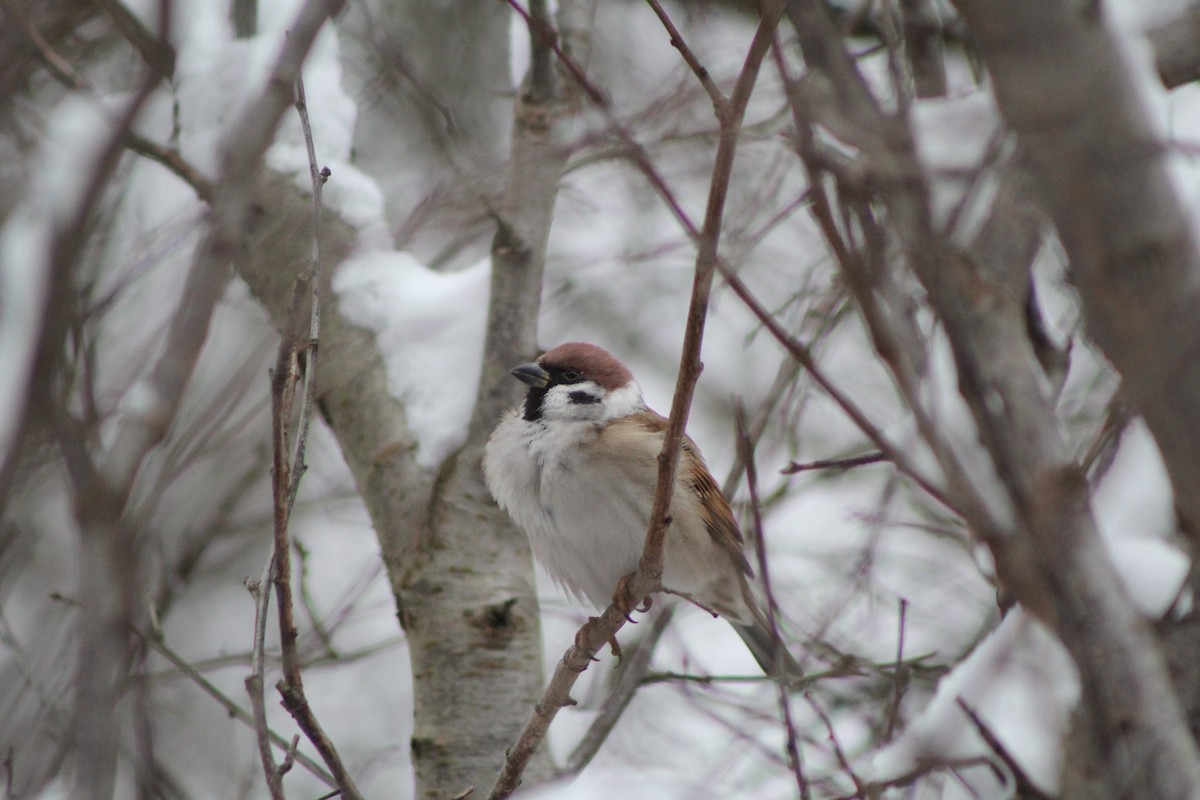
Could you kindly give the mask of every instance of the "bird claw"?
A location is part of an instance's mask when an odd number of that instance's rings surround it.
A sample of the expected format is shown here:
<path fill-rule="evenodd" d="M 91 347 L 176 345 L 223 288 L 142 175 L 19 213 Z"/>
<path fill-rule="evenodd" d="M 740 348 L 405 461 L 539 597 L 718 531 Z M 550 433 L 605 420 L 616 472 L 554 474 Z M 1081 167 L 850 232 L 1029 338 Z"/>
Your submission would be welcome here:
<path fill-rule="evenodd" d="M 648 596 L 641 598 L 641 606 L 635 597 L 631 595 L 630 585 L 635 573 L 631 573 L 620 578 L 613 596 L 613 603 L 622 614 L 628 622 L 635 624 L 638 622 L 630 616 L 635 611 L 644 613 L 652 607 L 652 598 Z"/>
<path fill-rule="evenodd" d="M 574 646 L 581 650 L 585 649 L 585 639 L 587 630 L 598 621 L 598 617 L 590 616 L 587 623 L 576 632 L 574 639 Z M 600 660 L 596 657 L 591 655 L 590 660 L 597 663 Z"/>
<path fill-rule="evenodd" d="M 610 638 L 608 643 L 611 649 L 612 655 L 619 660 L 623 658 L 623 653 L 620 645 L 615 636 Z"/>

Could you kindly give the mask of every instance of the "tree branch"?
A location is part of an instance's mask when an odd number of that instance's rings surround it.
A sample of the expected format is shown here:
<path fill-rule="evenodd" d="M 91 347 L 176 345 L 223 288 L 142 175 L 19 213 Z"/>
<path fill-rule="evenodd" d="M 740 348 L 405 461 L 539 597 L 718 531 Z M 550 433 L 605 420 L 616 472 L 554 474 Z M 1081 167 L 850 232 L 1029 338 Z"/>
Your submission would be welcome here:
<path fill-rule="evenodd" d="M 721 121 L 721 134 L 717 149 L 704 226 L 699 239 L 694 281 L 676 389 L 662 451 L 659 455 L 658 482 L 643 554 L 637 571 L 627 585 L 630 598 L 646 598 L 661 589 L 665 535 L 669 521 L 669 506 L 678 464 L 679 450 L 692 398 L 701 368 L 699 356 L 711 287 L 716 268 L 723 209 L 743 116 L 763 59 L 769 50 L 773 32 L 782 13 L 782 2 L 771 2 L 753 38 L 730 102 L 729 113 Z M 614 604 L 581 628 L 572 647 L 562 657 L 543 696 L 509 754 L 489 798 L 495 800 L 507 797 L 519 786 L 524 768 L 539 746 L 557 712 L 570 703 L 569 690 L 600 649 L 613 639 L 627 620 L 625 613 Z"/>
<path fill-rule="evenodd" d="M 1143 414 L 1160 448 L 1175 490 L 1175 500 L 1184 531 L 1196 543 L 1200 538 L 1200 452 L 1195 431 L 1200 430 L 1200 370 L 1192 368 L 1200 341 L 1200 244 L 1167 168 L 1168 151 L 1151 121 L 1131 64 L 1101 13 L 1083 15 L 1062 4 L 1023 0 L 1014 4 L 980 0 L 956 0 L 989 69 L 1002 115 L 1018 138 L 1023 159 L 1070 258 L 1072 278 L 1079 291 L 1089 333 L 1122 375 L 1131 405 Z"/>
<path fill-rule="evenodd" d="M 276 763 L 270 745 L 271 741 L 265 706 L 264 675 L 265 643 L 270 592 L 275 570 L 275 555 L 273 546 L 259 581 L 247 581 L 247 587 L 254 601 L 255 607 L 251 673 L 245 678 L 245 686 L 250 698 L 252 713 L 252 725 L 258 746 L 259 756 L 268 790 L 273 800 L 283 800 L 282 774 Z"/>

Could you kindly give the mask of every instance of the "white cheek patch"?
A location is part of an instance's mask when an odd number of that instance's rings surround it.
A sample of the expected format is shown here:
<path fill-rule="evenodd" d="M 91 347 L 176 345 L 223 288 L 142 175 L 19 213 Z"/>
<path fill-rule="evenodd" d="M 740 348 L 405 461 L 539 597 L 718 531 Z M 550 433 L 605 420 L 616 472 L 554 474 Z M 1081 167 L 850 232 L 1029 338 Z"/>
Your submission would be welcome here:
<path fill-rule="evenodd" d="M 577 384 L 554 386 L 546 394 L 542 403 L 543 418 L 555 420 L 592 421 L 604 418 L 603 390 L 591 381 Z"/>
<path fill-rule="evenodd" d="M 640 387 L 636 382 L 631 381 L 627 385 L 608 393 L 605 409 L 605 419 L 618 419 L 645 410 L 645 405 Z"/>
<path fill-rule="evenodd" d="M 544 419 L 589 422 L 600 422 L 617 419 L 643 411 L 645 407 L 640 388 L 635 382 L 609 392 L 592 381 L 584 381 L 579 383 L 553 386 L 547 392 L 542 402 L 542 414 Z"/>

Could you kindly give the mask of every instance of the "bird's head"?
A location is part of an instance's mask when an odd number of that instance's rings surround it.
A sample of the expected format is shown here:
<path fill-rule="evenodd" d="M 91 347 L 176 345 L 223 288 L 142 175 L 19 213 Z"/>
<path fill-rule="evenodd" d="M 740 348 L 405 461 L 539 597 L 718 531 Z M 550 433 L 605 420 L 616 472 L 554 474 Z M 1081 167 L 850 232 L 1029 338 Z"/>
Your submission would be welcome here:
<path fill-rule="evenodd" d="M 510 372 L 530 387 L 523 405 L 523 415 L 525 420 L 605 422 L 642 411 L 645 407 L 640 388 L 629 370 L 614 356 L 606 350 L 588 343 L 573 342 L 560 345 L 548 351 L 535 361 L 517 366 Z"/>

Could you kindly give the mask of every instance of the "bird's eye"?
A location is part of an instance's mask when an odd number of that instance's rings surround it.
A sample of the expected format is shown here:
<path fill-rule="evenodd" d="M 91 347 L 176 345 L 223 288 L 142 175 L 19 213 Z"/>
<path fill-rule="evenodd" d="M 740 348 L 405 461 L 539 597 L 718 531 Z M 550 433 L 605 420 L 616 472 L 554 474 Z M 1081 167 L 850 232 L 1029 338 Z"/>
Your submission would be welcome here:
<path fill-rule="evenodd" d="M 567 383 L 573 383 L 578 381 L 582 378 L 582 374 L 580 370 L 574 368 L 570 368 L 563 371 L 561 375 L 562 380 Z"/>

